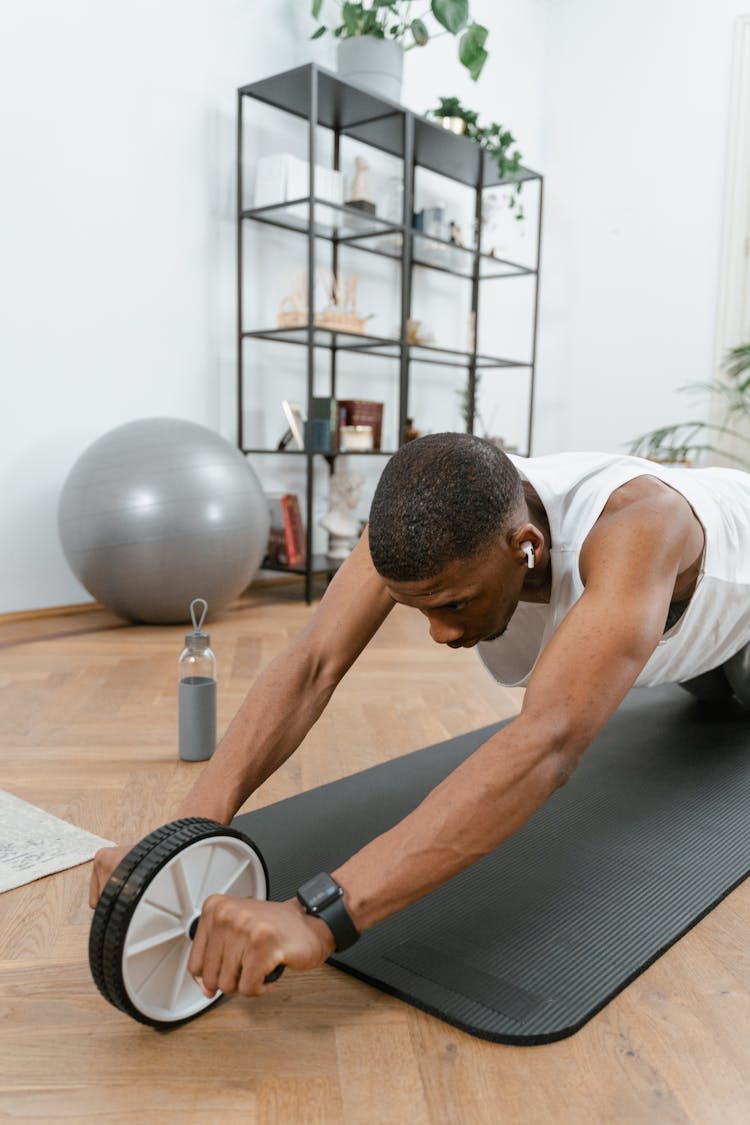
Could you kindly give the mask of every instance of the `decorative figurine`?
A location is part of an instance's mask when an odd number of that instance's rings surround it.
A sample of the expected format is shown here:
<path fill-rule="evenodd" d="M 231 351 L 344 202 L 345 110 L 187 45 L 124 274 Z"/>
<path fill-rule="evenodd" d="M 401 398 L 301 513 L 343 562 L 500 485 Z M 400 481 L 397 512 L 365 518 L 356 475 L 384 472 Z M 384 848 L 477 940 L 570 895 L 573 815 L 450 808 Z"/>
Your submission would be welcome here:
<path fill-rule="evenodd" d="M 407 332 L 407 343 L 414 345 L 428 345 L 434 343 L 434 337 L 431 332 L 423 327 L 423 321 L 416 319 L 409 319 L 406 326 Z M 393 335 L 397 337 L 399 334 L 398 328 Z"/>
<path fill-rule="evenodd" d="M 359 534 L 360 524 L 354 514 L 365 480 L 361 475 L 337 469 L 330 478 L 328 505 L 328 511 L 319 521 L 320 526 L 329 531 L 329 542 L 327 557 L 333 559 L 346 559 L 351 552 L 353 539 Z"/>
<path fill-rule="evenodd" d="M 346 205 L 360 210 L 372 215 L 376 214 L 376 205 L 369 195 L 367 180 L 367 175 L 369 168 L 367 161 L 362 157 L 357 156 L 355 160 L 355 167 L 356 171 L 353 180 L 351 192 L 351 198 L 347 201 Z"/>
<path fill-rule="evenodd" d="M 314 313 L 313 321 L 316 326 L 334 331 L 360 334 L 364 333 L 366 320 L 372 315 L 362 316 L 357 312 L 356 303 L 358 280 L 357 274 L 347 278 L 342 275 L 335 275 L 332 271 L 322 268 L 316 271 L 316 292 L 323 295 L 324 309 Z M 301 274 L 298 279 L 292 292 L 282 300 L 277 319 L 278 328 L 287 328 L 307 327 L 309 311 L 306 274 Z"/>

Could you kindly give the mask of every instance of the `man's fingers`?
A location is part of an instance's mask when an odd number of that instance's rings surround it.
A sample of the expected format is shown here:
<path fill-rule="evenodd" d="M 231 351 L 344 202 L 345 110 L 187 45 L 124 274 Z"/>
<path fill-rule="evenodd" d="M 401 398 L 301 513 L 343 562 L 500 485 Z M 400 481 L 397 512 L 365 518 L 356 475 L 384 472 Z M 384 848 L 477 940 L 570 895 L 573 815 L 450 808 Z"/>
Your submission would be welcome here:
<path fill-rule="evenodd" d="M 201 986 L 207 996 L 212 997 L 219 986 L 218 981 L 224 953 L 224 937 L 218 915 L 223 896 L 213 895 L 207 898 L 203 904 L 200 918 L 193 942 L 193 947 L 188 965 L 189 970 L 194 977 L 201 978 Z"/>
<path fill-rule="evenodd" d="M 101 854 L 99 851 L 95 856 L 89 884 L 89 908 L 95 909 L 102 891 L 106 879 L 102 880 L 101 863 Z"/>
<path fill-rule="evenodd" d="M 188 970 L 204 988 L 202 980 L 203 960 L 207 937 L 208 925 L 201 925 L 200 920 L 198 926 L 194 934 L 192 948 L 188 964 Z"/>
<path fill-rule="evenodd" d="M 118 847 L 108 847 L 101 849 L 96 853 L 90 880 L 89 891 L 89 905 L 91 909 L 95 909 L 102 892 L 112 873 L 129 851 L 129 846 L 120 846 Z"/>
<path fill-rule="evenodd" d="M 91 909 L 95 909 L 99 900 L 102 891 L 108 880 L 109 872 L 102 870 L 102 865 L 101 860 L 95 857 L 93 870 L 92 870 L 89 888 L 89 905 Z"/>
<path fill-rule="evenodd" d="M 91 909 L 95 909 L 99 898 L 98 883 L 96 876 L 95 869 L 91 875 L 89 887 L 89 891 L 88 904 Z"/>
<path fill-rule="evenodd" d="M 268 978 L 279 966 L 278 959 L 272 970 L 260 968 L 261 962 L 260 958 L 256 958 L 242 964 L 242 970 L 239 978 L 237 990 L 242 996 L 260 996 L 267 992 L 281 975 L 281 973 L 270 982 Z"/>
<path fill-rule="evenodd" d="M 218 977 L 218 987 L 224 994 L 230 994 L 238 991 L 238 983 L 242 969 L 242 949 L 235 944 L 224 945 L 220 971 Z"/>

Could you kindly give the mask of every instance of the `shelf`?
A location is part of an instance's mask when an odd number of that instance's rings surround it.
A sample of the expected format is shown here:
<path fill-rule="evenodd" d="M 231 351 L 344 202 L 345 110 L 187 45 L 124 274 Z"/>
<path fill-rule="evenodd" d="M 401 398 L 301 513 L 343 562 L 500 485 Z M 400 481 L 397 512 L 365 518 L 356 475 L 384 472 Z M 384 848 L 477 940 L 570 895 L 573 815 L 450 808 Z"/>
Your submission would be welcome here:
<path fill-rule="evenodd" d="M 504 357 L 489 356 L 479 353 L 475 354 L 455 349 L 450 349 L 433 345 L 410 345 L 409 349 L 411 361 L 446 366 L 470 367 L 473 359 L 477 369 L 486 370 L 496 368 L 531 368 L 530 363 Z"/>
<path fill-rule="evenodd" d="M 314 234 L 318 237 L 344 239 L 370 237 L 397 229 L 393 224 L 355 208 L 331 203 L 315 198 L 313 211 L 315 222 Z M 247 219 L 307 234 L 309 221 L 310 197 L 303 197 L 298 199 L 242 211 L 241 218 Z"/>
<path fill-rule="evenodd" d="M 324 451 L 318 450 L 312 451 L 284 448 L 284 449 L 260 447 L 242 447 L 241 452 L 246 455 L 269 455 L 273 454 L 283 456 L 316 456 L 331 457 L 335 456 L 360 457 L 392 457 L 395 450 L 376 450 L 358 451 L 348 450 Z"/>
<path fill-rule="evenodd" d="M 307 64 L 239 88 L 239 94 L 267 104 L 301 118 L 308 118 L 313 81 L 317 78 L 318 123 L 326 128 L 338 130 L 344 135 L 400 158 L 404 155 L 404 123 L 409 112 L 403 106 L 346 82 L 336 74 L 314 64 Z M 540 174 L 522 166 L 515 177 L 499 178 L 495 164 L 489 154 L 468 138 L 450 133 L 430 118 L 414 115 L 414 157 L 418 165 L 471 187 L 494 187 L 500 184 L 541 179 Z"/>
<path fill-rule="evenodd" d="M 482 253 L 478 255 L 474 248 L 462 247 L 443 239 L 433 237 L 418 231 L 413 231 L 413 260 L 416 265 L 441 271 L 456 276 L 471 278 L 474 271 L 475 259 L 479 259 L 479 279 L 524 276 L 536 274 L 536 270 L 518 263 Z"/>
<path fill-rule="evenodd" d="M 479 280 L 536 275 L 536 269 L 518 262 L 483 253 L 477 254 L 476 248 L 459 246 L 446 240 L 425 234 L 414 228 L 411 232 L 413 245 L 412 260 L 414 265 L 470 280 L 473 276 L 475 259 L 479 259 Z M 385 234 L 354 236 L 347 239 L 346 245 L 361 251 L 380 255 L 400 261 L 403 242 L 402 228 L 394 226 Z M 366 237 L 372 240 L 370 245 L 363 244 Z"/>
<path fill-rule="evenodd" d="M 307 64 L 244 86 L 239 89 L 240 95 L 260 101 L 298 117 L 308 119 L 312 83 L 317 71 L 318 124 L 330 129 L 338 129 L 345 134 L 395 156 L 403 156 L 404 107 L 370 93 L 360 87 L 346 83 L 336 75 L 313 64 Z"/>
<path fill-rule="evenodd" d="M 315 236 L 331 240 L 336 239 L 355 249 L 400 261 L 403 242 L 403 227 L 345 206 L 340 206 L 315 199 L 314 204 Z M 413 260 L 416 265 L 461 277 L 472 278 L 477 250 L 470 247 L 462 247 L 448 241 L 428 235 L 415 229 L 411 231 L 413 238 Z M 307 235 L 309 215 L 309 196 L 296 200 L 243 211 L 242 218 Z M 480 279 L 535 275 L 536 270 L 517 262 L 486 254 L 479 254 Z M 364 245 L 362 240 L 371 240 L 371 244 Z"/>
<path fill-rule="evenodd" d="M 391 339 L 356 333 L 339 332 L 315 326 L 313 330 L 313 346 L 341 350 L 357 350 L 374 349 L 373 354 L 390 354 L 381 349 L 390 348 L 400 349 L 400 341 Z M 242 338 L 253 338 L 298 345 L 308 345 L 308 326 L 305 325 L 293 328 L 280 328 L 242 332 Z M 399 355 L 398 350 L 392 354 Z"/>
<path fill-rule="evenodd" d="M 446 348 L 431 344 L 403 344 L 398 340 L 359 334 L 336 332 L 316 326 L 313 330 L 313 346 L 378 356 L 385 358 L 400 358 L 401 348 L 406 348 L 412 361 L 447 366 L 470 367 L 473 358 L 478 369 L 502 368 L 531 368 L 530 363 L 502 357 L 498 357 Z M 250 338 L 306 346 L 308 342 L 308 325 L 295 328 L 282 328 L 252 331 L 243 333 L 243 339 Z"/>
<path fill-rule="evenodd" d="M 313 555 L 310 574 L 321 574 L 332 573 L 339 569 L 344 560 L 329 559 L 327 555 L 321 554 Z M 264 562 L 260 569 L 270 572 L 294 575 L 304 577 L 307 572 L 306 565 L 302 564 L 296 567 L 283 566 Z"/>

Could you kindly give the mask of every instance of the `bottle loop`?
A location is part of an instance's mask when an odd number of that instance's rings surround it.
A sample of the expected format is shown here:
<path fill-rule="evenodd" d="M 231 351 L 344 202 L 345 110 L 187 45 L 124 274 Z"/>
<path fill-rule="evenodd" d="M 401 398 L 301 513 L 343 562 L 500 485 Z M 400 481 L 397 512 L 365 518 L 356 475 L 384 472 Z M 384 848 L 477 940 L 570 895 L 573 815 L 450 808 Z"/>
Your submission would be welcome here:
<path fill-rule="evenodd" d="M 206 600 L 202 598 L 195 598 L 190 604 L 190 612 L 195 633 L 201 633 L 203 622 L 205 619 L 208 607 L 208 604 Z M 196 611 L 195 607 L 202 604 L 203 608 L 199 621 L 196 624 Z"/>

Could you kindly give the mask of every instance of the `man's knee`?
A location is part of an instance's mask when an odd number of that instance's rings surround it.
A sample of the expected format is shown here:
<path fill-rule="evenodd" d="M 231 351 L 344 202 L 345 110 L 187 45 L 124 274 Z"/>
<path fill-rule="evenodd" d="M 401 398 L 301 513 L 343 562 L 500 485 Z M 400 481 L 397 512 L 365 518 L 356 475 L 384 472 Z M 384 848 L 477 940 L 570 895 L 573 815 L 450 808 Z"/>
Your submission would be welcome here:
<path fill-rule="evenodd" d="M 730 699 L 733 694 L 733 688 L 724 673 L 723 667 L 719 667 L 711 670 L 687 681 L 682 682 L 678 685 L 702 701 L 718 701 Z"/>
<path fill-rule="evenodd" d="M 733 692 L 743 705 L 750 708 L 750 641 L 743 648 L 723 665 L 723 672 Z"/>

